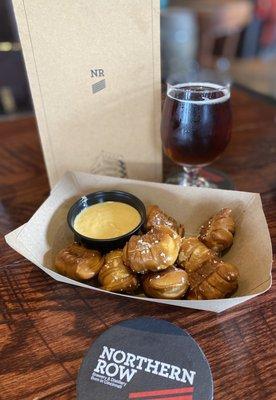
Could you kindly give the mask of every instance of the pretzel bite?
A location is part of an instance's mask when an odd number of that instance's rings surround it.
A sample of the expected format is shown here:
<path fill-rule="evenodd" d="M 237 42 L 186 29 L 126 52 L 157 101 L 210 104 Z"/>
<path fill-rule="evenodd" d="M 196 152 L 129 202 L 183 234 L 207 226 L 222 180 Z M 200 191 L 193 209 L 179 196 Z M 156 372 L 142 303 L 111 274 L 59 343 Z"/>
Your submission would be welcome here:
<path fill-rule="evenodd" d="M 155 228 L 143 235 L 139 236 L 133 235 L 123 249 L 123 255 L 124 261 L 134 272 L 141 273 L 145 273 L 149 271 L 157 271 L 165 269 L 170 266 L 173 265 L 177 258 L 181 242 L 180 236 L 174 231 L 172 229 L 165 226 L 159 226 L 161 227 Z"/>
<path fill-rule="evenodd" d="M 228 208 L 224 208 L 212 217 L 202 226 L 200 230 L 199 239 L 209 248 L 217 253 L 220 253 L 226 249 L 232 246 L 234 233 L 235 233 L 235 224 L 234 220 L 232 216 L 232 211 Z"/>
<path fill-rule="evenodd" d="M 103 264 L 104 259 L 98 251 L 88 249 L 76 243 L 72 243 L 63 249 L 56 255 L 55 260 L 55 268 L 59 273 L 68 277 L 74 279 L 81 281 L 90 279 L 97 275 L 100 269 Z"/>
<path fill-rule="evenodd" d="M 185 269 L 188 275 L 190 286 L 188 295 L 188 299 L 217 299 L 231 296 L 238 289 L 238 280 L 239 274 L 237 268 L 233 265 L 225 262 L 217 257 L 216 254 L 206 247 L 199 239 L 192 237 L 193 238 L 183 239 L 180 250 L 178 260 L 178 265 Z"/>
<path fill-rule="evenodd" d="M 147 210 L 147 222 L 146 226 L 147 230 L 151 230 L 153 228 L 157 228 L 161 226 L 166 226 L 172 229 L 176 232 L 181 236 L 184 236 L 185 231 L 183 225 L 178 225 L 177 221 L 173 218 L 169 216 L 156 205 L 150 205 Z"/>
<path fill-rule="evenodd" d="M 171 299 L 178 299 L 183 298 L 189 286 L 188 277 L 187 273 L 182 269 L 172 266 L 161 272 L 156 272 L 147 274 L 143 280 L 143 285 L 144 291 L 148 296 L 156 298 Z"/>
<path fill-rule="evenodd" d="M 138 286 L 138 280 L 135 275 L 124 263 L 122 257 L 122 250 L 115 250 L 106 254 L 104 264 L 100 270 L 98 278 L 101 285 L 103 289 L 114 292 L 125 292 L 129 293 L 134 291 Z"/>

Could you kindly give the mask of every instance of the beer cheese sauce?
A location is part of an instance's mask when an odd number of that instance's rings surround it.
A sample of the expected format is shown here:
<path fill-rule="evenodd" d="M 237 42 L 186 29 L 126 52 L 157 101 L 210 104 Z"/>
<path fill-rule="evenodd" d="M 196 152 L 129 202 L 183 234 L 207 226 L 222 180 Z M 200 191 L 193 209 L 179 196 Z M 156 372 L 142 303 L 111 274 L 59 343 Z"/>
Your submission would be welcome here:
<path fill-rule="evenodd" d="M 88 207 L 78 214 L 74 222 L 74 229 L 79 233 L 87 237 L 97 239 L 109 239 L 118 237 L 128 233 L 138 226 L 141 221 L 141 217 L 138 211 L 133 207 L 125 203 L 120 202 L 106 201 L 108 202 L 98 203 Z"/>

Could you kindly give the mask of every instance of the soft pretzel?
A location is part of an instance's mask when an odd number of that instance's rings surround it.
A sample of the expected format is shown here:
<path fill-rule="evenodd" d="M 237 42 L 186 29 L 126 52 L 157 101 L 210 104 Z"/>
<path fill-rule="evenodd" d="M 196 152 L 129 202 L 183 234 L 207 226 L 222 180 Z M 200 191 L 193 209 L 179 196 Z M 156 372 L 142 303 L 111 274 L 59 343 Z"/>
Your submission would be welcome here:
<path fill-rule="evenodd" d="M 97 275 L 100 269 L 103 264 L 104 259 L 98 251 L 88 249 L 76 243 L 72 243 L 63 249 L 56 255 L 55 262 L 55 267 L 58 272 L 64 275 L 73 279 L 80 280 L 88 280 L 92 278 Z"/>
<path fill-rule="evenodd" d="M 182 242 L 179 254 L 178 261 L 179 266 L 185 269 L 188 274 L 188 278 L 190 285 L 190 289 L 188 295 L 188 299 L 215 299 L 227 297 L 233 294 L 238 289 L 238 278 L 239 274 L 237 268 L 233 265 L 225 262 L 217 257 L 216 254 L 209 249 L 201 242 L 197 238 L 193 237 L 192 238 L 182 239 Z"/>
<path fill-rule="evenodd" d="M 103 289 L 114 292 L 133 292 L 138 286 L 138 280 L 133 272 L 123 263 L 122 254 L 122 250 L 115 250 L 106 254 L 104 264 L 100 270 L 98 278 L 101 285 L 102 285 Z"/>
<path fill-rule="evenodd" d="M 151 273 L 147 274 L 143 280 L 143 285 L 144 291 L 148 296 L 156 298 L 173 299 L 178 299 L 183 298 L 189 286 L 188 277 L 187 273 L 183 269 L 172 266 L 165 270 L 160 272 Z"/>
<path fill-rule="evenodd" d="M 235 223 L 232 217 L 232 211 L 228 208 L 224 208 L 216 214 L 206 223 L 201 227 L 200 231 L 199 238 L 207 247 L 211 249 L 217 253 L 220 253 L 231 246 L 233 242 L 233 238 L 235 230 Z"/>
<path fill-rule="evenodd" d="M 160 226 L 166 226 L 172 229 L 177 232 L 180 236 L 184 236 L 184 231 L 185 233 L 184 226 L 182 225 L 178 225 L 177 221 L 173 218 L 169 216 L 156 205 L 150 205 L 147 210 L 147 221 L 146 228 L 149 230 L 153 229 L 151 228 L 156 228 Z"/>
<path fill-rule="evenodd" d="M 179 251 L 181 242 L 181 238 L 175 231 L 168 227 L 164 226 L 159 226 L 161 227 L 155 228 L 143 235 L 139 236 L 133 235 L 124 247 L 123 254 L 124 261 L 134 272 L 143 273 L 150 271 L 157 271 L 165 269 L 170 266 L 173 265 L 177 258 Z"/>

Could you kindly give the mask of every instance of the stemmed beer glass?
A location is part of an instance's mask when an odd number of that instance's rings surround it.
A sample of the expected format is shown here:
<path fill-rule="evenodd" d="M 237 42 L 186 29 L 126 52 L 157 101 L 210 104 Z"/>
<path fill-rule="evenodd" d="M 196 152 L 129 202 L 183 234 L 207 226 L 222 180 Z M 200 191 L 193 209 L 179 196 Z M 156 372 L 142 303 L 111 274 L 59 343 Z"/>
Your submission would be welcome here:
<path fill-rule="evenodd" d="M 187 76 L 167 84 L 167 93 L 163 108 L 161 128 L 161 134 L 162 142 L 165 154 L 174 162 L 183 167 L 183 172 L 174 176 L 169 178 L 168 182 L 187 186 L 210 187 L 218 187 L 216 173 L 212 172 L 207 179 L 200 175 L 200 170 L 211 163 L 219 157 L 229 143 L 231 132 L 231 128 L 230 83 L 224 80 L 215 72 L 210 72 L 202 71 L 191 76 Z M 227 179 L 224 174 L 222 174 L 217 171 L 219 176 L 224 176 L 224 187 Z M 228 182 L 227 186 L 231 187 L 231 183 Z"/>

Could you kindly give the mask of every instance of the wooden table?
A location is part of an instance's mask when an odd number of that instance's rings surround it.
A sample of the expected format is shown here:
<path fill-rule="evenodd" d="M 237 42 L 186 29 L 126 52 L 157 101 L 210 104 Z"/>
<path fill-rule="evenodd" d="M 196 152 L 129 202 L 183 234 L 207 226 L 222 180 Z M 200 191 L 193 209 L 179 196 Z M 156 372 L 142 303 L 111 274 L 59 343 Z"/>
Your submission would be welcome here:
<path fill-rule="evenodd" d="M 187 330 L 202 347 L 210 363 L 214 379 L 216 400 L 273 400 L 276 392 L 275 367 L 275 286 L 265 294 L 220 315 L 198 311 L 116 297 L 59 283 L 50 278 L 7 246 L 1 237 L 0 242 L 1 265 L 0 270 L 1 288 L 0 363 L 0 399 L 7 400 L 40 399 L 75 399 L 75 387 L 78 370 L 84 354 L 92 342 L 109 327 L 122 320 L 145 315 L 166 319 Z M 238 190 L 260 191 L 275 251 L 276 243 L 275 159 L 276 155 L 275 128 L 275 107 L 265 100 L 242 91 L 235 91 L 233 96 L 234 120 L 233 139 L 222 159 L 214 164 L 232 177 Z M 19 225 L 27 221 L 48 195 L 49 189 L 34 119 L 29 117 L 0 123 L 0 188 L 1 198 L 0 209 L 1 233 L 5 234 Z"/>

